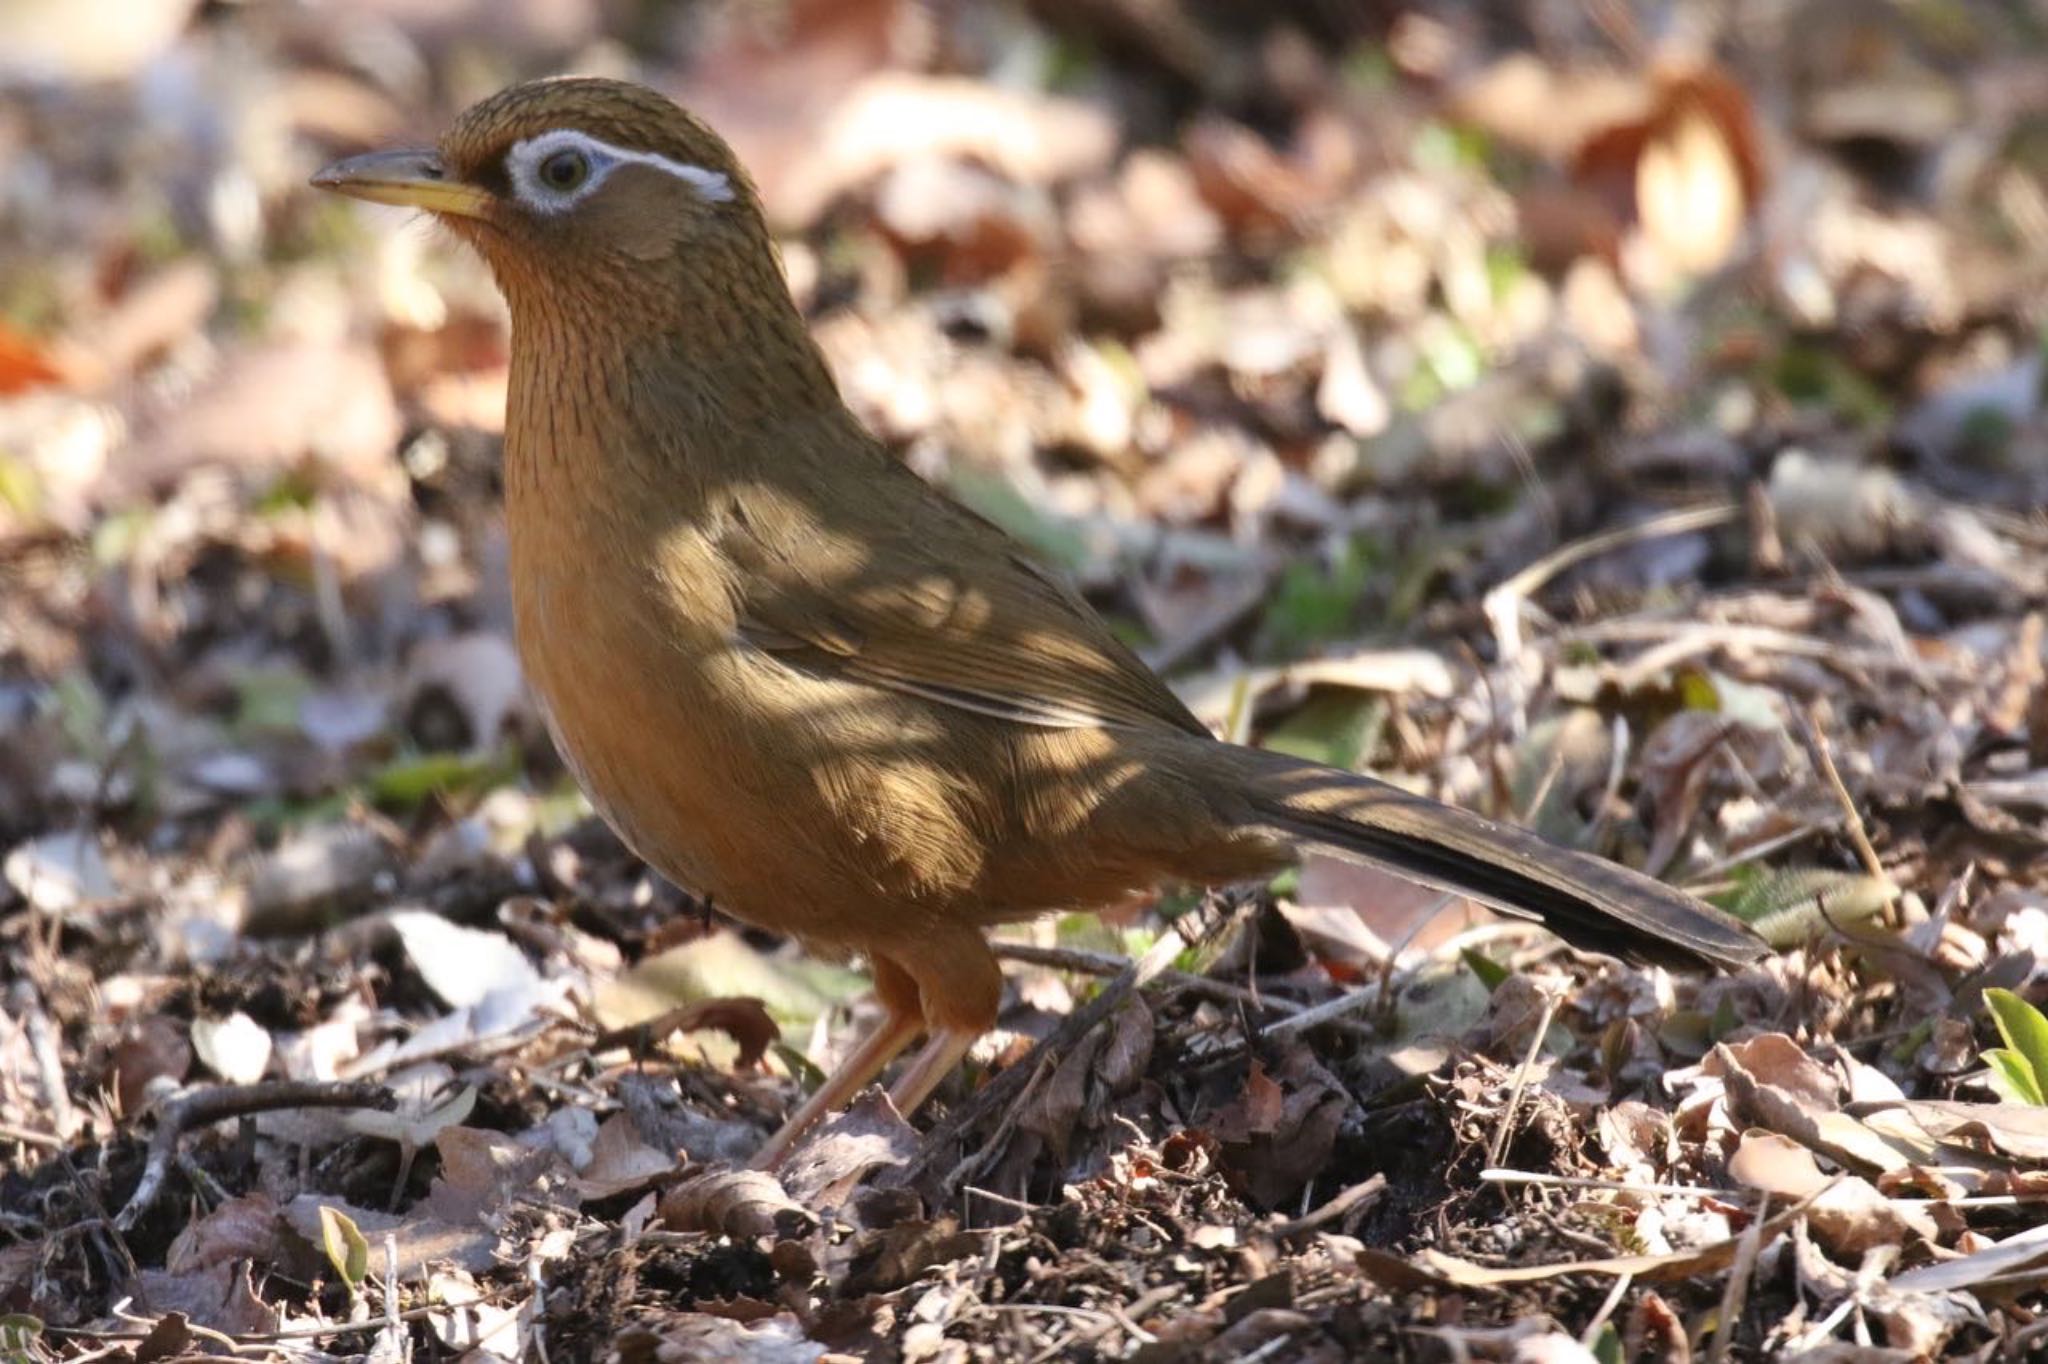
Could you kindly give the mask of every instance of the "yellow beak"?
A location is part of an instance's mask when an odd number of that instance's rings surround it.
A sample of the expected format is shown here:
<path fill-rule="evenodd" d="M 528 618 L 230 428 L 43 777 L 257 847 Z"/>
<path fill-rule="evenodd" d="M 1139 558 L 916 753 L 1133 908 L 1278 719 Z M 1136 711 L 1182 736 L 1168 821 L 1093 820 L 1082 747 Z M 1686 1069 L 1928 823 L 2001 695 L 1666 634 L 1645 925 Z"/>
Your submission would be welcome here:
<path fill-rule="evenodd" d="M 448 178 L 437 153 L 429 149 L 397 149 L 347 158 L 329 165 L 312 177 L 311 185 L 372 202 L 425 209 L 435 213 L 474 218 L 486 218 L 493 200 L 488 190 Z"/>

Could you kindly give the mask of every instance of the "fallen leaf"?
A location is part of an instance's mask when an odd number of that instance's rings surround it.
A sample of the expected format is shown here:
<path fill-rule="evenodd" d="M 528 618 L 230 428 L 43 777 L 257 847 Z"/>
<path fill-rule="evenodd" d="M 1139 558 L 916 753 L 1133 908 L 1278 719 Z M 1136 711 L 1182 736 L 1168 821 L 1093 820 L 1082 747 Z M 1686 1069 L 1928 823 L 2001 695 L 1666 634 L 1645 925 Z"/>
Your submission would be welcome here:
<path fill-rule="evenodd" d="M 18 845 L 9 852 L 0 868 L 9 884 L 33 906 L 48 913 L 62 913 L 111 898 L 118 891 L 95 833 L 84 829 L 49 834 Z"/>
<path fill-rule="evenodd" d="M 282 1211 L 286 1224 L 316 1252 L 322 1244 L 322 1208 L 345 1215 L 375 1248 L 374 1263 L 379 1274 L 387 1271 L 383 1249 L 387 1235 L 395 1242 L 398 1276 L 411 1279 L 430 1263 L 452 1263 L 471 1273 L 482 1273 L 495 1267 L 496 1233 L 479 1223 L 457 1225 L 436 1217 L 421 1215 L 402 1216 L 361 1208 L 326 1195 L 301 1194 L 285 1205 Z"/>
<path fill-rule="evenodd" d="M 128 1025 L 113 1050 L 110 1062 L 111 1082 L 123 1114 L 131 1117 L 143 1111 L 155 1089 L 184 1080 L 194 1057 L 184 1028 L 171 1018 L 152 1016 Z"/>
<path fill-rule="evenodd" d="M 613 1113 L 600 1125 L 590 1150 L 589 1162 L 579 1170 L 571 1185 L 584 1199 L 603 1199 L 643 1187 L 675 1171 L 675 1157 L 644 1143 L 628 1113 Z"/>
<path fill-rule="evenodd" d="M 1733 1044 L 1717 1044 L 1703 1065 L 1704 1072 L 1724 1079 L 1735 1112 L 1747 1121 L 1780 1133 L 1852 1169 L 1884 1172 L 1902 1168 L 1927 1154 L 1881 1134 L 1841 1111 L 1841 1100 L 1834 1080 L 1791 1039 L 1781 1034 L 1766 1034 Z"/>
<path fill-rule="evenodd" d="M 763 1171 L 715 1169 L 698 1173 L 667 1191 L 660 1200 L 659 1215 L 664 1225 L 677 1231 L 705 1231 L 744 1240 L 772 1236 L 785 1239 L 802 1234 L 815 1226 L 816 1218 L 792 1200 L 776 1177 Z"/>
<path fill-rule="evenodd" d="M 1357 1262 L 1369 1278 L 1408 1292 L 1418 1289 L 1489 1288 L 1542 1281 L 1578 1273 L 1616 1278 L 1625 1275 L 1645 1282 L 1664 1283 L 1699 1278 L 1726 1270 L 1733 1262 L 1742 1239 L 1739 1235 L 1696 1248 L 1662 1254 L 1608 1257 L 1537 1265 L 1484 1266 L 1427 1248 L 1409 1260 L 1370 1248 L 1357 1252 Z M 1769 1245 L 1805 1213 L 1804 1205 L 1795 1205 L 1768 1220 L 1754 1231 L 1759 1247 Z"/>
<path fill-rule="evenodd" d="M 502 934 L 466 927 L 426 911 L 402 910 L 391 913 L 387 919 L 404 944 L 408 955 L 430 989 L 446 1003 L 456 1009 L 479 1005 L 492 995 L 521 996 L 537 993 L 541 985 L 540 975 L 521 950 Z"/>
<path fill-rule="evenodd" d="M 535 1149 L 501 1133 L 451 1124 L 443 1127 L 431 1138 L 442 1165 L 418 1211 L 460 1226 L 490 1218 L 514 1201 L 544 1197 L 551 1186 L 558 1186 L 566 1173 L 561 1155 L 551 1148 Z M 474 1102 L 474 1090 L 464 1090 Z"/>
<path fill-rule="evenodd" d="M 823 1210 L 841 1206 L 857 1185 L 878 1169 L 907 1162 L 918 1150 L 919 1136 L 895 1109 L 882 1089 L 871 1086 L 844 1110 L 826 1122 L 792 1152 L 780 1173 L 788 1195 L 805 1208 Z"/>
<path fill-rule="evenodd" d="M 223 1080 L 237 1084 L 249 1084 L 261 1079 L 268 1067 L 272 1051 L 272 1040 L 269 1033 L 244 1013 L 238 1011 L 223 1020 L 195 1019 L 191 1027 L 192 1046 L 199 1060 Z"/>
<path fill-rule="evenodd" d="M 1918 1267 L 1890 1276 L 1888 1285 L 1898 1293 L 1931 1293 L 1974 1288 L 1988 1280 L 2033 1271 L 2048 1261 L 2048 1223 L 2029 1228 L 1963 1257 Z"/>
<path fill-rule="evenodd" d="M 1908 1100 L 1903 1102 L 1883 1101 L 1852 1106 L 1851 1111 L 1859 1117 L 1874 1121 L 1893 1111 L 1907 1117 L 1931 1137 L 1942 1142 L 1981 1144 L 2002 1155 L 2028 1162 L 2048 1162 L 2048 1109 L 2009 1103 L 1984 1104 L 1937 1100 Z"/>
<path fill-rule="evenodd" d="M 1928 1214 L 1898 1205 L 1865 1180 L 1853 1176 L 1831 1179 L 1821 1172 L 1810 1151 L 1788 1138 L 1772 1132 L 1747 1131 L 1729 1160 L 1729 1175 L 1739 1183 L 1790 1200 L 1807 1199 L 1810 1223 L 1817 1238 L 1841 1255 L 1859 1255 L 1877 1245 L 1903 1245 L 1909 1231 L 1929 1245 L 1939 1240 L 1939 1230 Z"/>
<path fill-rule="evenodd" d="M 32 388 L 59 382 L 65 377 L 62 369 L 44 347 L 12 327 L 0 321 L 0 396 L 10 396 Z"/>

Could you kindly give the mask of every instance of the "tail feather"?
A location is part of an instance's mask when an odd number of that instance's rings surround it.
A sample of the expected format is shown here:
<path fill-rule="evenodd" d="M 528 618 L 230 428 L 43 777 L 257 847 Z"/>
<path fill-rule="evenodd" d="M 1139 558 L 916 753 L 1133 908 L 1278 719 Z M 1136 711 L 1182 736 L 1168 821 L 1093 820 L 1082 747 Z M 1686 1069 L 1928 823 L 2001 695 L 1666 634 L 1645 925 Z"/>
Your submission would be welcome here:
<path fill-rule="evenodd" d="M 1628 960 L 1674 967 L 1740 967 L 1768 954 L 1768 946 L 1739 920 L 1653 878 L 1603 859 L 1558 847 L 1523 829 L 1491 821 L 1369 778 L 1267 753 L 1249 791 L 1255 819 L 1288 840 L 1356 858 L 1433 887 L 1464 895 L 1513 915 L 1536 918 L 1575 946 Z"/>

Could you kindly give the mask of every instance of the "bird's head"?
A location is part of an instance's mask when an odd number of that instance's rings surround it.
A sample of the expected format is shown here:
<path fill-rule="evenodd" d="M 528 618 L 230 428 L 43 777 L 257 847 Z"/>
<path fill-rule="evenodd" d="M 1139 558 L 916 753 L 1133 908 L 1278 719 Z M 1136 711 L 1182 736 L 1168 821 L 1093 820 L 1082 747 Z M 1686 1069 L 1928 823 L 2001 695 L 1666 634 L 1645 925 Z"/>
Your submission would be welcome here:
<path fill-rule="evenodd" d="M 313 185 L 369 201 L 424 209 L 474 246 L 488 261 L 517 309 L 523 295 L 622 290 L 641 299 L 698 276 L 730 282 L 736 259 L 769 253 L 756 192 L 730 149 L 707 125 L 652 89 L 598 78 L 557 78 L 508 88 L 462 113 L 436 147 L 383 151 L 341 160 L 315 175 Z"/>

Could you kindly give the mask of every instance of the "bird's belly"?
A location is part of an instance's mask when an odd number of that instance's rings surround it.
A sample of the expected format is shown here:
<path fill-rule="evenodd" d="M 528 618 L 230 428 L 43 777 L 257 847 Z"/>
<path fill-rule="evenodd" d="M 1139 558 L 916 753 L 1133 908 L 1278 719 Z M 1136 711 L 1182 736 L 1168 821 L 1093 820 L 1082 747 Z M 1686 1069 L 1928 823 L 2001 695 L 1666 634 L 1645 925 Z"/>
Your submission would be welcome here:
<path fill-rule="evenodd" d="M 1171 779 L 1143 742 L 1110 729 L 1037 729 L 855 680 L 799 671 L 707 624 L 699 614 L 636 601 L 631 586 L 592 572 L 551 581 L 518 571 L 515 542 L 515 599 L 521 655 L 561 752 L 600 813 L 651 866 L 745 920 L 823 945 L 868 950 L 894 936 L 924 933 L 937 919 L 989 923 L 1056 909 L 1094 909 L 1162 876 L 1222 879 L 1263 869 L 1273 856 L 1221 842 L 1196 780 Z"/>
<path fill-rule="evenodd" d="M 515 597 L 521 658 L 560 752 L 597 811 L 643 859 L 667 876 L 748 921 L 826 945 L 861 947 L 904 916 L 958 913 L 985 853 L 968 786 L 945 770 L 946 729 L 905 699 L 857 685 L 808 678 L 716 632 L 619 610 L 619 599 L 594 578 L 538 585 L 530 577 Z"/>

